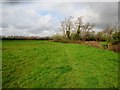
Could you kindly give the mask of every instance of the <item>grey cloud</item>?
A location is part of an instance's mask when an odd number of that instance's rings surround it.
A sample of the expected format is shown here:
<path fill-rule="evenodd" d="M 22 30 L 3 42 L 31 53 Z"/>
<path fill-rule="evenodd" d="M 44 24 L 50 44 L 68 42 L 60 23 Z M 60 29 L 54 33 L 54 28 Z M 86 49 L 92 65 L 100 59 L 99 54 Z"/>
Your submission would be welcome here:
<path fill-rule="evenodd" d="M 118 22 L 120 26 L 120 2 L 119 0 L 118 7 Z"/>
<path fill-rule="evenodd" d="M 103 2 L 105 3 L 102 2 L 100 3 L 92 3 L 89 5 L 91 9 L 95 12 L 99 14 L 100 17 L 99 18 L 98 22 L 96 22 L 97 27 L 99 28 L 103 28 L 107 25 L 109 24 L 113 24 L 117 23 L 118 19 L 118 3 L 116 2 Z"/>
<path fill-rule="evenodd" d="M 2 23 L 1 26 L 3 28 L 8 28 L 8 24 L 4 23 Z"/>
<path fill-rule="evenodd" d="M 78 8 L 83 8 L 84 9 L 85 8 L 90 9 L 95 15 L 99 15 L 98 16 L 96 19 L 94 15 L 94 17 L 90 17 L 88 18 L 89 22 L 94 22 L 95 23 L 97 28 L 101 28 L 102 29 L 106 27 L 106 25 L 111 24 L 115 24 L 118 20 L 118 3 L 116 2 L 82 2 L 78 3 L 75 3 L 74 6 L 77 7 L 78 11 L 80 9 Z M 87 9 L 86 12 L 88 12 Z M 89 12 L 88 15 L 89 17 Z"/>
<path fill-rule="evenodd" d="M 2 0 L 2 3 L 11 4 L 11 5 L 20 4 L 25 2 L 29 3 L 30 1 L 34 1 L 32 0 L 27 1 L 29 0 Z"/>

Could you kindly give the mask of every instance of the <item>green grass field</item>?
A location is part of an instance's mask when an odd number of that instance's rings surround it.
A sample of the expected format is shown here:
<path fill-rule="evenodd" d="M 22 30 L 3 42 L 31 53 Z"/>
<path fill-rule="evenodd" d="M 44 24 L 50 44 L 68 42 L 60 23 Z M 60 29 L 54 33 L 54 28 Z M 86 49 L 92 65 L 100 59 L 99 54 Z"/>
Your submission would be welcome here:
<path fill-rule="evenodd" d="M 118 54 L 112 51 L 104 50 L 88 46 L 76 44 L 67 44 L 54 42 L 34 40 L 13 40 L 9 41 L 5 40 L 7 41 L 3 41 L 2 54 L 2 84 L 3 88 L 8 88 L 6 87 L 13 88 L 18 88 L 16 87 L 23 88 L 113 88 L 118 87 Z"/>

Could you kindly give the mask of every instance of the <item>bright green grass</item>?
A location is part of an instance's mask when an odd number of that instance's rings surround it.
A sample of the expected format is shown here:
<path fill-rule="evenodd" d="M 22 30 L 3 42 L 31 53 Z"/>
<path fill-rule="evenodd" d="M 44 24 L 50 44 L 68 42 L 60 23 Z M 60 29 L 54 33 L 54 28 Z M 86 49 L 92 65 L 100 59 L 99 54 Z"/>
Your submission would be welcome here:
<path fill-rule="evenodd" d="M 14 41 L 16 40 L 12 41 L 3 41 L 3 57 L 2 55 L 3 61 L 2 59 L 3 80 L 2 84 L 3 88 L 9 87 L 12 88 L 16 87 L 25 88 L 29 87 L 30 88 L 81 88 L 109 88 L 118 87 L 118 54 L 114 52 L 106 50 L 99 49 L 88 46 L 81 45 L 75 44 L 68 44 L 52 42 L 46 41 L 26 40 L 22 40 Z"/>

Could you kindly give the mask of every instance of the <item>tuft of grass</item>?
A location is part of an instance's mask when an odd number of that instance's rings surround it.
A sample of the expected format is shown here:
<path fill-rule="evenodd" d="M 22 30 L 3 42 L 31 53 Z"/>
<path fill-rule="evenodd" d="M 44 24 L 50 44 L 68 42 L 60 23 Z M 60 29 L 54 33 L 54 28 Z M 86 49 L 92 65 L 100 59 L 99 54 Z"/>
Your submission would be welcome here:
<path fill-rule="evenodd" d="M 89 46 L 74 44 L 67 44 L 56 42 L 43 41 L 31 40 L 15 40 L 11 41 L 3 40 L 3 45 L 2 49 L 3 53 L 2 58 L 2 84 L 3 88 L 18 88 L 16 87 L 23 88 L 114 88 L 112 87 L 117 88 L 118 86 L 118 54 L 112 51 L 104 50 L 96 48 Z"/>

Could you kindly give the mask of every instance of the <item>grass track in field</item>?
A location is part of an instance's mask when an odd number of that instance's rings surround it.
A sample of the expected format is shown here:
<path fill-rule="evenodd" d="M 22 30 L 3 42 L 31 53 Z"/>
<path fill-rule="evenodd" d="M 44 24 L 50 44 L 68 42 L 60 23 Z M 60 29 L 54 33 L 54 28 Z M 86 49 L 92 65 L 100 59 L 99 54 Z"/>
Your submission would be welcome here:
<path fill-rule="evenodd" d="M 52 42 L 47 41 L 27 40 L 17 40 L 9 41 L 5 40 L 7 41 L 3 41 L 3 46 L 2 50 L 3 50 L 2 62 L 2 66 L 3 76 L 2 81 L 3 88 L 9 87 L 12 88 L 16 87 L 25 88 L 29 87 L 30 88 L 63 88 L 67 87 L 76 88 L 107 88 L 118 87 L 118 54 L 114 52 L 106 50 L 99 49 L 88 46 L 81 45 L 75 44 L 67 44 Z"/>

